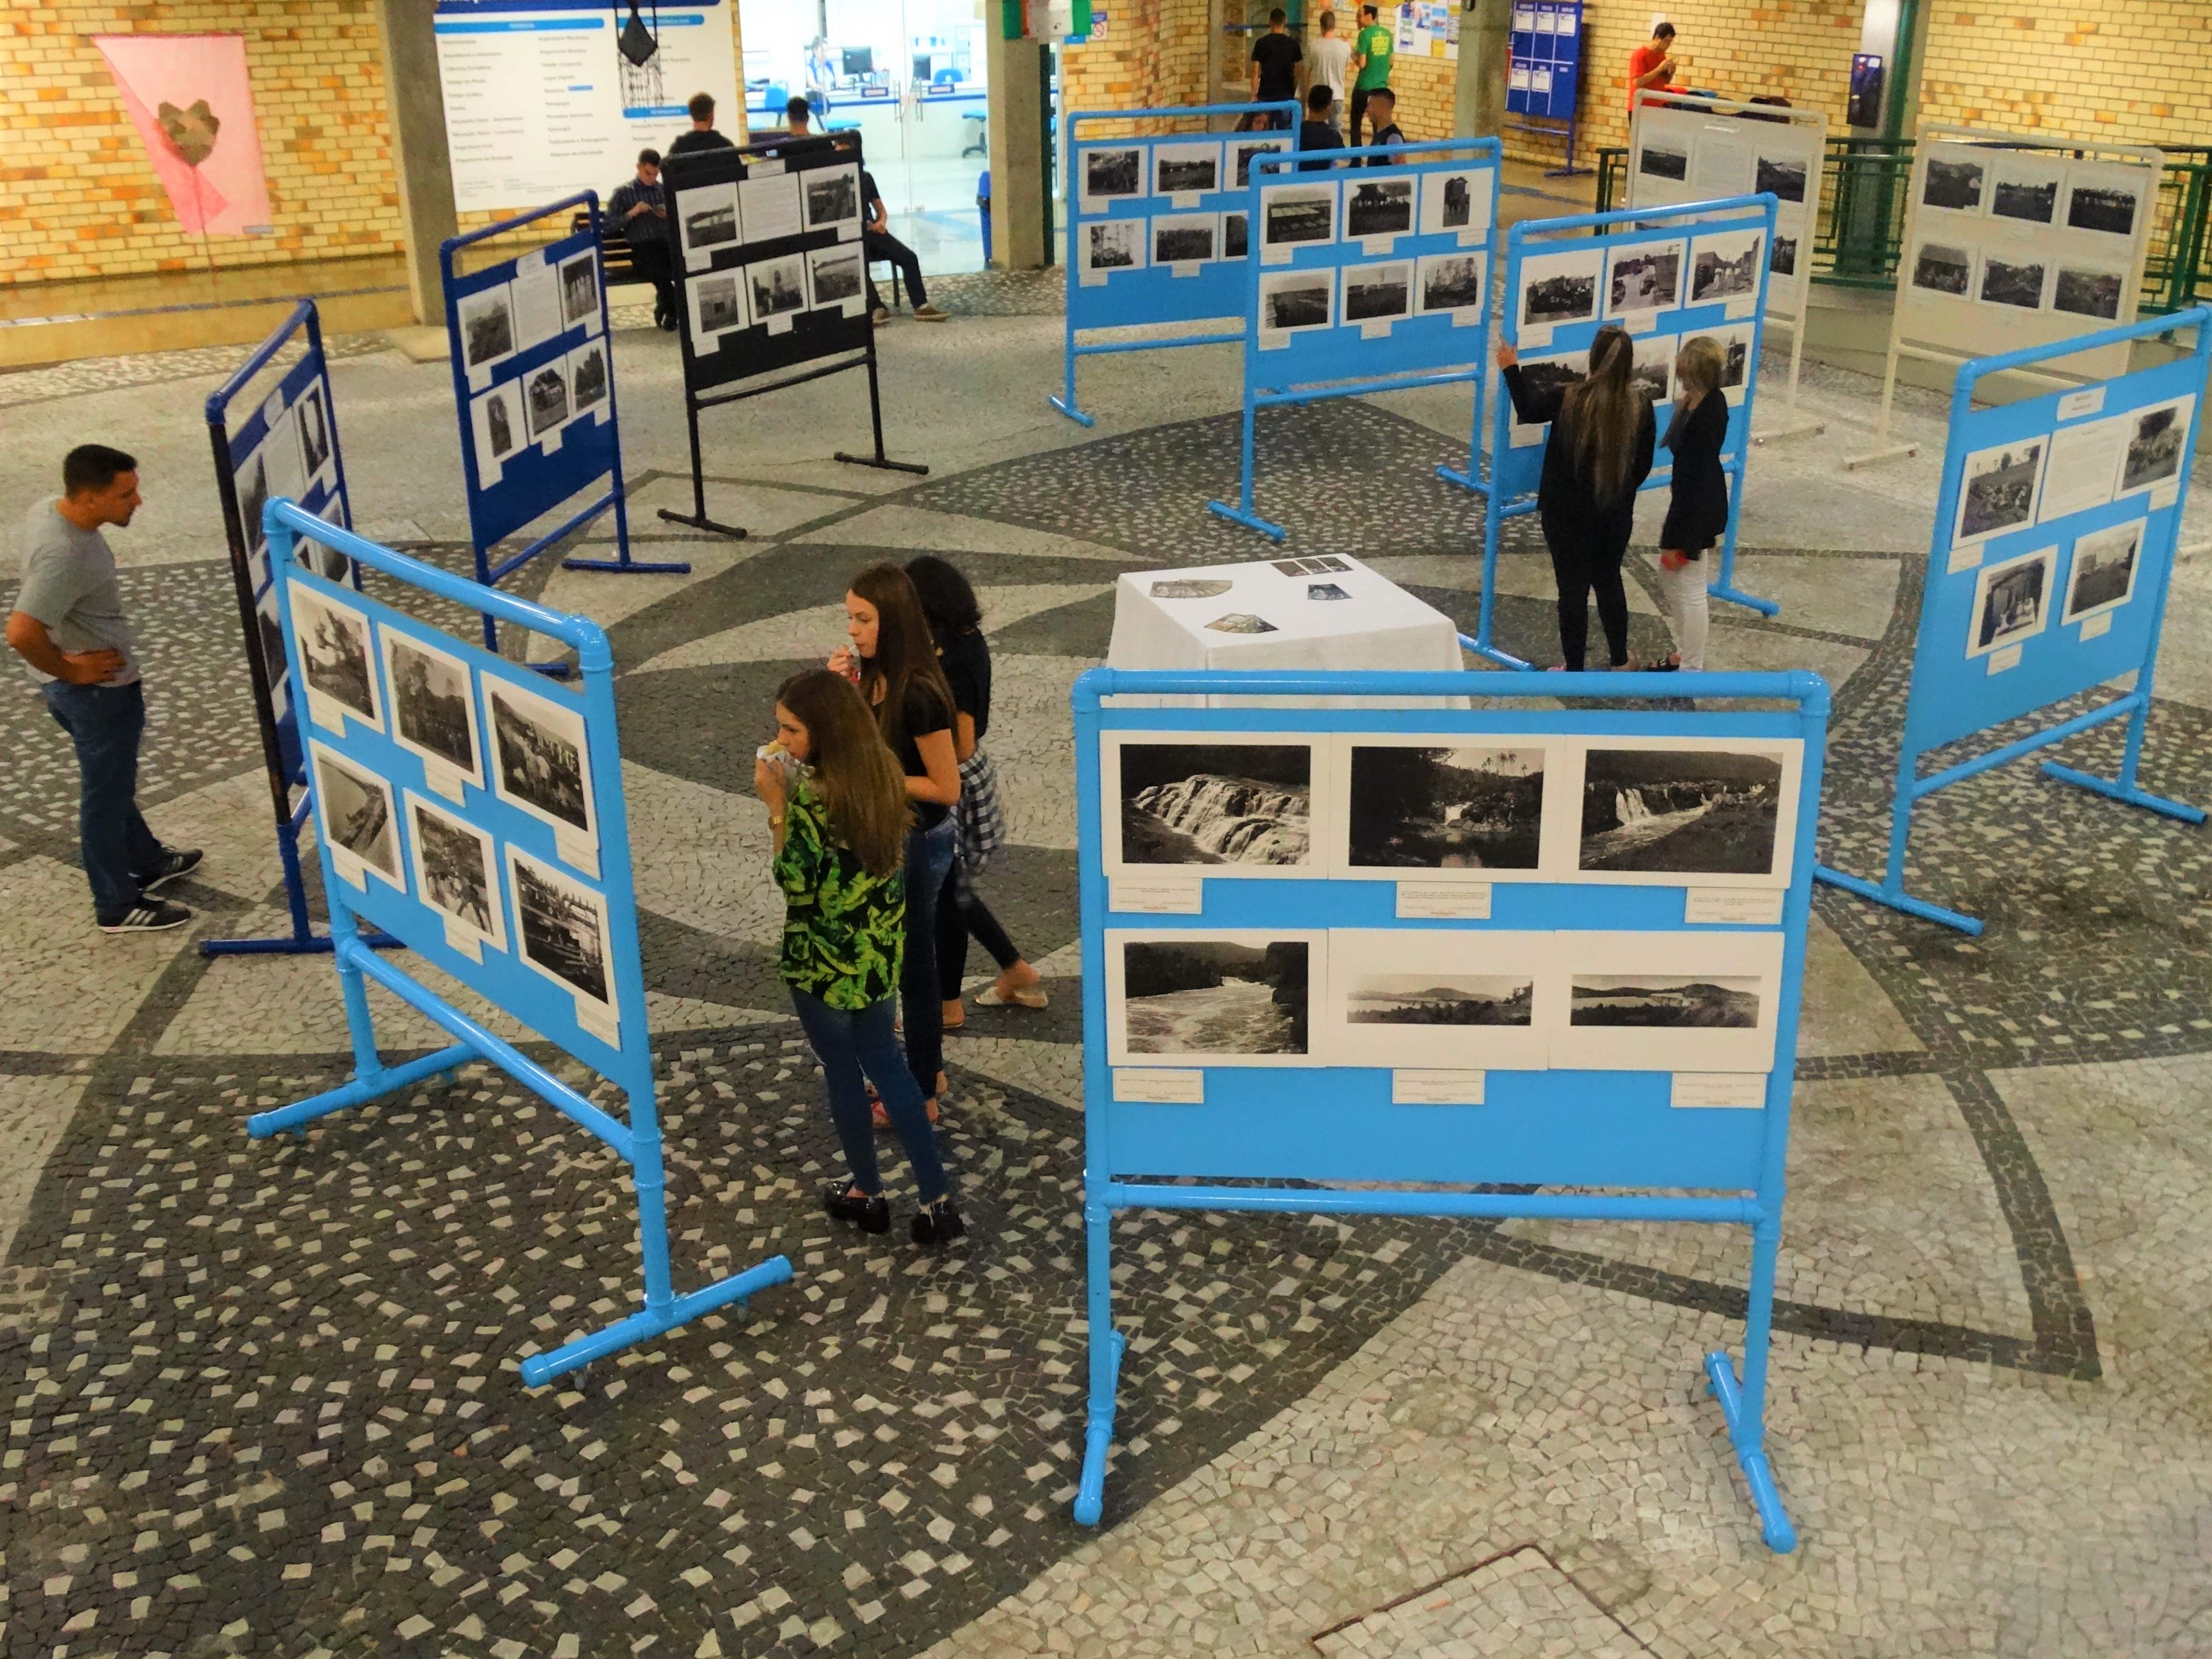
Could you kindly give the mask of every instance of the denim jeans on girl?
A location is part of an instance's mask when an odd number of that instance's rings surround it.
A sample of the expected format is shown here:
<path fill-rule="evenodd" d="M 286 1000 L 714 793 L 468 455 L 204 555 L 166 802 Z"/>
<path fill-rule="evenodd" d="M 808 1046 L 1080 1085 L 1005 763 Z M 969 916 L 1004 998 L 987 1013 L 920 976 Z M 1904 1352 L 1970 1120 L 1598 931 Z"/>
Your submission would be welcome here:
<path fill-rule="evenodd" d="M 956 827 L 950 813 L 933 829 L 910 830 L 907 840 L 905 872 L 907 913 L 900 990 L 906 1053 L 909 1069 L 925 1097 L 935 1096 L 937 1074 L 942 1070 L 943 1012 L 937 963 L 936 910 L 955 854 Z"/>
<path fill-rule="evenodd" d="M 811 1047 L 822 1063 L 832 1118 L 854 1182 L 870 1196 L 880 1192 L 871 1107 L 862 1078 L 873 1082 L 903 1146 L 925 1204 L 947 1193 L 948 1183 L 921 1094 L 899 1054 L 893 1030 L 893 999 L 888 996 L 859 1012 L 834 1008 L 812 994 L 791 988 L 795 1010 Z"/>

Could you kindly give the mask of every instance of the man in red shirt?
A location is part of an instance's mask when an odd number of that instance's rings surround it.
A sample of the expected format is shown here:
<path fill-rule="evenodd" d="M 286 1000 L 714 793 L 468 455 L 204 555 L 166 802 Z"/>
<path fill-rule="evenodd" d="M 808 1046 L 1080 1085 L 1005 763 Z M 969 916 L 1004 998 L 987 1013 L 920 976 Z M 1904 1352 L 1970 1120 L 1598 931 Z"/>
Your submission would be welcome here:
<path fill-rule="evenodd" d="M 1662 21 L 1656 25 L 1650 42 L 1632 52 L 1628 75 L 1628 108 L 1632 118 L 1638 93 L 1642 89 L 1677 90 L 1668 85 L 1677 64 L 1671 54 L 1676 31 L 1672 22 Z"/>

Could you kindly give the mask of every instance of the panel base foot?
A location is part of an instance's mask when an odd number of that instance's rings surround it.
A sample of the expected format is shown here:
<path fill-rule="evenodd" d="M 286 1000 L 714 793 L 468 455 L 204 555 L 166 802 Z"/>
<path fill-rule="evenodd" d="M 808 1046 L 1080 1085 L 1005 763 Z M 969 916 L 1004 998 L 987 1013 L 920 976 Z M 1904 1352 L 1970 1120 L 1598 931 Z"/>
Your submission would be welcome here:
<path fill-rule="evenodd" d="M 2205 823 L 2206 811 L 2179 801 L 2148 793 L 2134 786 L 2087 774 L 2052 761 L 2045 761 L 2041 768 L 2045 775 L 2139 808 L 2192 825 Z"/>
<path fill-rule="evenodd" d="M 1264 519 L 1253 511 L 1225 502 L 1216 501 L 1208 502 L 1208 510 L 1215 515 L 1263 534 L 1274 542 L 1280 543 L 1286 539 L 1287 530 L 1282 526 Z"/>
<path fill-rule="evenodd" d="M 1066 417 L 1086 428 L 1095 427 L 1095 417 L 1079 410 L 1071 398 L 1064 398 L 1058 395 L 1050 395 L 1048 399 L 1051 406 Z"/>
<path fill-rule="evenodd" d="M 1911 457 L 1919 453 L 1920 447 L 1917 442 L 1885 447 L 1856 456 L 1844 457 L 1842 463 L 1845 470 L 1856 470 L 1890 460 Z"/>
<path fill-rule="evenodd" d="M 1722 1407 L 1738 1462 L 1759 1518 L 1763 1540 L 1772 1552 L 1782 1555 L 1793 1553 L 1798 1541 L 1796 1534 L 1784 1509 L 1763 1443 L 1763 1425 L 1744 1422 L 1742 1394 L 1732 1361 L 1727 1352 L 1716 1351 L 1706 1355 L 1705 1366 L 1710 1389 Z"/>
<path fill-rule="evenodd" d="M 1708 592 L 1712 597 L 1750 610 L 1763 616 L 1772 617 L 1779 614 L 1780 607 L 1778 603 L 1746 593 L 1734 587 L 1720 584 L 1709 585 Z"/>
<path fill-rule="evenodd" d="M 659 1309 L 647 1307 L 605 1328 L 552 1351 L 530 1356 L 520 1362 L 520 1375 L 526 1387 L 540 1387 L 561 1375 L 637 1343 L 649 1341 L 702 1315 L 733 1303 L 742 1303 L 757 1291 L 791 1280 L 794 1273 L 787 1258 L 778 1255 L 745 1271 L 671 1300 Z"/>
<path fill-rule="evenodd" d="M 659 510 L 658 515 L 662 520 L 720 534 L 733 539 L 744 539 L 748 534 L 746 530 L 713 520 L 703 514 L 687 514 L 663 508 Z"/>
<path fill-rule="evenodd" d="M 562 568 L 570 570 L 602 572 L 619 574 L 690 574 L 693 567 L 687 562 L 644 562 L 574 558 L 562 560 Z"/>
<path fill-rule="evenodd" d="M 1977 938 L 1983 933 L 1984 924 L 1979 920 L 1914 897 L 1898 889 L 1883 886 L 1816 863 L 1814 872 L 1814 879 L 1906 914 L 1945 926 Z"/>
<path fill-rule="evenodd" d="M 920 476 L 927 476 L 930 469 L 926 465 L 896 461 L 878 454 L 872 457 L 856 455 L 842 452 L 835 452 L 832 458 L 839 462 L 882 470 L 894 471 Z"/>
<path fill-rule="evenodd" d="M 1072 1513 L 1079 1524 L 1096 1527 L 1101 1519 L 1108 1453 L 1112 1439 L 1119 1372 L 1127 1346 L 1126 1335 L 1117 1330 L 1109 1333 L 1108 1380 L 1103 1401 L 1095 1392 L 1089 1406 L 1084 1462 Z"/>

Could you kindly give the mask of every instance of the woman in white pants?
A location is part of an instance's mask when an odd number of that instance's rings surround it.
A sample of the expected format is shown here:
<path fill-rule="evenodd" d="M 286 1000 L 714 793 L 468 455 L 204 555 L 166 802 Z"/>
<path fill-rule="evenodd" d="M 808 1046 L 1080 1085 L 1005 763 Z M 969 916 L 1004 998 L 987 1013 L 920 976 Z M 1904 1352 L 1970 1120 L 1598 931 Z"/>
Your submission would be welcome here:
<path fill-rule="evenodd" d="M 1728 434 L 1729 404 L 1718 385 L 1725 364 L 1719 344 L 1710 337 L 1698 336 L 1684 343 L 1674 366 L 1678 392 L 1673 416 L 1663 441 L 1673 459 L 1671 503 L 1661 533 L 1660 587 L 1675 647 L 1671 658 L 1648 665 L 1653 671 L 1703 670 L 1708 625 L 1708 575 L 1701 556 L 1725 534 L 1729 513 L 1728 484 L 1720 458 Z"/>

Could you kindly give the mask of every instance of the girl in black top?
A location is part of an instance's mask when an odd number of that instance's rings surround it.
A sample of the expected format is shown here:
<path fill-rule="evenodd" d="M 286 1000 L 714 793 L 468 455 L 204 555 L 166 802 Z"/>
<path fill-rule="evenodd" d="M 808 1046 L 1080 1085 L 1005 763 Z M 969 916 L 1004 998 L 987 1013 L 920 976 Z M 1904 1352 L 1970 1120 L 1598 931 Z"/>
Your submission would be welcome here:
<path fill-rule="evenodd" d="M 904 568 L 920 598 L 955 705 L 954 738 L 963 793 L 986 787 L 988 762 L 981 757 L 980 744 L 989 726 L 992 677 L 990 652 L 980 626 L 981 614 L 972 587 L 957 567 L 934 555 L 924 555 L 909 561 Z M 1042 1009 L 1048 1004 L 1041 974 L 1024 960 L 975 890 L 963 854 L 957 856 L 938 903 L 936 945 L 945 1030 L 956 1030 L 965 1023 L 961 994 L 969 935 L 983 945 L 1000 967 L 999 976 L 978 1002 Z"/>
<path fill-rule="evenodd" d="M 1626 333 L 1609 326 L 1599 331 L 1590 345 L 1587 378 L 1552 393 L 1525 384 L 1515 348 L 1500 342 L 1496 356 L 1518 417 L 1524 423 L 1551 423 L 1539 487 L 1539 514 L 1555 571 L 1564 668 L 1574 672 L 1585 667 L 1589 597 L 1594 589 L 1613 668 L 1627 667 L 1627 609 L 1621 568 L 1632 531 L 1636 494 L 1651 470 L 1656 428 L 1650 401 L 1632 379 L 1632 347 Z"/>
<path fill-rule="evenodd" d="M 829 666 L 857 679 L 890 748 L 901 762 L 914 817 L 906 847 L 906 932 L 900 984 L 907 1060 L 934 1122 L 942 1087 L 942 1019 L 935 957 L 935 906 L 952 862 L 955 831 L 950 811 L 960 796 L 953 736 L 954 706 L 913 586 L 898 565 L 879 562 L 854 577 L 845 600 L 851 644 L 834 653 Z"/>
<path fill-rule="evenodd" d="M 1700 556 L 1726 533 L 1729 507 L 1727 478 L 1720 459 L 1729 431 L 1729 404 L 1719 386 L 1725 362 L 1717 341 L 1701 335 L 1684 343 L 1675 364 L 1677 398 L 1664 441 L 1673 460 L 1671 502 L 1661 535 L 1660 586 L 1676 649 L 1668 659 L 1648 665 L 1652 670 L 1703 670 L 1708 626 L 1707 576 Z"/>

